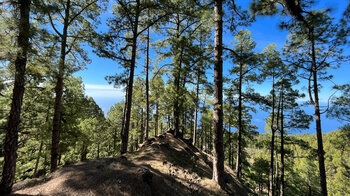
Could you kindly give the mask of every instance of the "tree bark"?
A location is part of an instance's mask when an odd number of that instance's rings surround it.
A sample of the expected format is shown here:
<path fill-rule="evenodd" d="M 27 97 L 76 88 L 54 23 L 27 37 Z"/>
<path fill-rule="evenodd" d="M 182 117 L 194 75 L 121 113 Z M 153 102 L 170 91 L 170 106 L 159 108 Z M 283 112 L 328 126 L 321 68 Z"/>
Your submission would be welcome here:
<path fill-rule="evenodd" d="M 222 21 L 223 13 L 222 7 L 223 1 L 221 0 L 215 0 L 214 11 L 215 34 L 214 49 L 214 97 L 213 122 L 213 140 L 214 144 L 213 163 L 213 180 L 216 181 L 222 188 L 224 185 L 224 160 L 223 137 L 223 94 L 222 90 L 223 86 L 223 63 L 222 54 L 223 46 L 222 42 L 223 26 L 223 19 Z"/>
<path fill-rule="evenodd" d="M 7 123 L 6 132 L 3 151 L 4 157 L 4 162 L 2 174 L 2 178 L 0 184 L 0 194 L 7 194 L 11 192 L 15 177 L 18 142 L 18 136 L 22 103 L 25 89 L 25 76 L 27 59 L 27 55 L 29 48 L 29 37 L 30 21 L 29 23 L 30 8 L 31 0 L 18 0 L 20 16 L 18 30 L 19 30 L 18 39 L 18 49 L 17 56 L 15 62 L 15 79 L 14 83 L 10 113 Z"/>
<path fill-rule="evenodd" d="M 70 10 L 70 0 L 67 0 L 65 8 L 64 22 L 63 31 L 61 38 L 61 51 L 59 63 L 59 72 L 56 79 L 55 94 L 54 112 L 53 123 L 52 134 L 51 157 L 51 169 L 50 167 L 51 172 L 53 172 L 57 169 L 57 165 L 59 150 L 59 144 L 61 127 L 62 109 L 63 84 L 64 75 L 65 71 L 65 61 L 66 55 L 67 39 L 69 22 Z"/>
<path fill-rule="evenodd" d="M 130 69 L 130 73 L 129 77 L 127 105 L 126 113 L 125 124 L 122 137 L 121 154 L 123 154 L 127 152 L 128 142 L 129 133 L 130 119 L 131 114 L 132 98 L 133 88 L 134 72 L 136 60 L 137 45 L 138 31 L 139 14 L 140 4 L 140 0 L 136 0 L 136 13 L 133 32 L 132 45 L 132 49 Z"/>
<path fill-rule="evenodd" d="M 315 113 L 314 115 L 316 122 L 317 141 L 318 147 L 317 152 L 318 156 L 319 168 L 320 182 L 321 190 L 321 194 L 324 196 L 328 195 L 327 188 L 326 174 L 325 167 L 325 162 L 324 155 L 325 153 L 323 147 L 323 143 L 321 125 L 321 117 L 319 103 L 318 89 L 317 72 L 316 57 L 315 46 L 315 42 L 313 36 L 313 29 L 310 30 L 311 34 L 312 52 L 311 51 L 312 56 L 312 64 L 313 84 L 314 104 Z"/>

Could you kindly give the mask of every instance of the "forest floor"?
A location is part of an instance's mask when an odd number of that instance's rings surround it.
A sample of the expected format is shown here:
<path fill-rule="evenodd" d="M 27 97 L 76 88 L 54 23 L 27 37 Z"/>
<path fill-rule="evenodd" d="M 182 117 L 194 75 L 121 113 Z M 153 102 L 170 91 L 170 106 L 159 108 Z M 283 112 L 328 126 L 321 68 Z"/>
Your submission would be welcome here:
<path fill-rule="evenodd" d="M 212 159 L 210 155 L 200 151 L 192 145 L 189 141 L 175 138 L 171 133 L 166 134 L 150 139 L 142 144 L 139 150 L 116 158 L 104 158 L 93 160 L 89 160 L 72 165 L 66 166 L 47 176 L 17 183 L 14 186 L 14 190 L 13 195 L 133 195 L 174 195 L 178 196 L 185 195 L 248 195 L 250 191 L 244 184 L 236 179 L 233 172 L 229 167 L 225 166 L 225 188 L 221 189 L 215 182 L 211 180 L 212 174 Z"/>

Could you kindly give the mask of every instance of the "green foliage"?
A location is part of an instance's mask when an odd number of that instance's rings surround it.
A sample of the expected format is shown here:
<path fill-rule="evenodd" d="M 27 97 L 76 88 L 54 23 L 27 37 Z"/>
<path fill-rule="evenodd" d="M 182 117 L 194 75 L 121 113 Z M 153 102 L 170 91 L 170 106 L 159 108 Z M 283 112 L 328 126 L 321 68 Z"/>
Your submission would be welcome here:
<path fill-rule="evenodd" d="M 286 152 L 285 165 L 286 195 L 302 195 L 306 193 L 311 193 L 311 195 L 319 195 L 321 190 L 319 183 L 318 171 L 317 152 L 316 153 L 317 144 L 316 135 L 302 134 L 298 134 L 294 135 L 291 135 L 286 138 L 285 147 Z M 349 141 L 350 136 L 349 127 L 345 126 L 338 131 L 334 131 L 323 135 L 324 143 L 326 154 L 326 168 L 328 188 L 332 195 L 344 195 L 349 194 L 349 171 L 350 173 L 349 166 L 350 162 L 349 155 L 350 150 Z M 261 194 L 267 191 L 268 177 L 268 168 L 269 136 L 265 134 L 260 134 L 254 143 L 249 143 L 248 154 L 250 155 L 252 164 L 245 178 L 249 182 L 253 189 L 259 192 L 259 183 L 263 192 L 258 193 Z"/>

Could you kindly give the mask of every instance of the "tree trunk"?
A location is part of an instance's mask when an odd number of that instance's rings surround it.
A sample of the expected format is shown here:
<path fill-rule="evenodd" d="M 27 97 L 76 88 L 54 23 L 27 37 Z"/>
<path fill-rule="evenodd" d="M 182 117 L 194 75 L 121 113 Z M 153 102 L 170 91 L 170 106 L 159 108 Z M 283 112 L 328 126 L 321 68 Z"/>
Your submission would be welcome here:
<path fill-rule="evenodd" d="M 280 146 L 281 160 L 281 168 L 280 185 L 280 196 L 284 196 L 284 162 L 284 102 L 283 87 L 282 85 L 281 102 L 281 123 L 280 134 L 281 142 L 280 140 L 281 148 Z"/>
<path fill-rule="evenodd" d="M 67 43 L 68 27 L 69 23 L 70 9 L 71 3 L 70 5 L 70 0 L 67 0 L 65 8 L 64 24 L 63 28 L 63 32 L 61 38 L 61 51 L 59 63 L 59 72 L 56 79 L 55 94 L 54 112 L 53 123 L 52 135 L 51 158 L 51 172 L 53 172 L 57 169 L 57 165 L 59 150 L 59 144 L 61 127 L 62 109 L 63 84 L 64 75 L 65 71 L 65 63 Z"/>
<path fill-rule="evenodd" d="M 146 58 L 146 127 L 145 140 L 149 139 L 148 138 L 149 132 L 149 38 L 150 40 L 149 33 L 149 27 L 147 30 L 147 41 Z"/>
<path fill-rule="evenodd" d="M 29 31 L 30 25 L 29 20 L 30 6 L 31 0 L 18 0 L 20 16 L 18 30 L 19 30 L 18 39 L 18 49 L 17 56 L 15 62 L 15 78 L 13 90 L 11 108 L 10 113 L 7 124 L 3 151 L 4 157 L 4 162 L 1 181 L 0 186 L 0 194 L 7 194 L 11 192 L 15 177 L 16 165 L 18 142 L 18 134 L 20 122 L 21 109 L 22 105 L 23 96 L 25 89 L 25 77 L 27 58 L 27 53 L 29 49 Z"/>
<path fill-rule="evenodd" d="M 159 104 L 157 100 L 156 104 L 156 108 L 155 121 L 155 136 L 159 135 L 158 134 L 158 128 L 159 114 Z"/>
<path fill-rule="evenodd" d="M 272 137 L 271 135 L 270 154 L 270 168 L 269 185 L 269 196 L 273 196 L 274 194 L 274 188 L 273 183 L 274 181 L 273 176 L 274 170 L 273 172 L 274 156 L 274 148 L 275 130 L 274 126 L 275 110 L 275 86 L 274 79 L 275 79 L 273 74 L 272 94 L 272 110 L 271 125 Z"/>
<path fill-rule="evenodd" d="M 318 87 L 317 74 L 318 69 L 317 71 L 316 59 L 315 55 L 316 55 L 315 49 L 315 45 L 313 35 L 313 29 L 311 29 L 312 37 L 311 36 L 312 46 L 312 64 L 313 84 L 314 104 L 315 112 L 314 116 L 316 121 L 317 142 L 318 146 L 317 153 L 318 154 L 319 170 L 320 179 L 321 191 L 322 195 L 324 196 L 328 195 L 327 190 L 327 183 L 326 179 L 325 162 L 324 155 L 325 153 L 323 149 L 323 143 L 321 125 L 321 117 L 319 105 Z"/>
<path fill-rule="evenodd" d="M 232 125 L 228 124 L 228 129 L 229 127 L 228 131 L 228 135 L 229 149 L 229 164 L 230 168 L 233 168 L 233 165 L 230 163 L 232 163 L 231 159 L 232 161 L 232 149 L 231 134 L 231 126 Z"/>
<path fill-rule="evenodd" d="M 197 130 L 197 123 L 198 115 L 199 95 L 199 90 L 200 76 L 200 72 L 198 68 L 197 74 L 197 78 L 196 93 L 196 99 L 195 112 L 194 123 L 193 140 L 193 146 L 197 145 L 196 144 L 196 142 L 197 136 L 196 138 Z"/>
<path fill-rule="evenodd" d="M 43 145 L 43 141 L 41 141 L 39 148 L 38 155 L 36 161 L 34 170 L 33 175 L 32 177 L 36 177 L 37 172 L 39 163 L 42 150 Z"/>
<path fill-rule="evenodd" d="M 86 157 L 87 155 L 87 147 L 84 143 L 81 150 L 81 156 L 80 161 L 84 161 L 88 159 Z"/>
<path fill-rule="evenodd" d="M 238 96 L 239 101 L 238 108 L 238 133 L 237 144 L 237 148 L 236 167 L 236 171 L 235 169 L 236 176 L 239 180 L 241 177 L 241 156 L 242 148 L 241 150 L 242 142 L 242 134 L 243 130 L 242 119 L 242 79 L 243 75 L 242 70 L 242 66 L 240 63 L 239 67 L 240 66 L 239 85 L 238 89 L 239 88 Z"/>
<path fill-rule="evenodd" d="M 100 149 L 100 145 L 101 144 L 97 143 L 97 159 L 99 159 Z"/>
<path fill-rule="evenodd" d="M 179 62 L 176 62 L 176 64 L 178 64 L 176 68 L 175 66 L 175 75 L 174 82 L 176 93 L 176 97 L 174 101 L 174 129 L 175 133 L 174 134 L 175 136 L 179 136 L 180 128 L 180 115 L 181 111 L 180 110 L 180 106 L 182 101 L 180 98 L 180 87 L 181 79 L 182 63 L 182 59 L 184 47 L 182 47 L 179 56 Z M 177 32 L 176 38 L 180 39 L 180 27 L 181 23 L 179 14 L 177 14 L 177 19 L 176 34 Z"/>
<path fill-rule="evenodd" d="M 134 72 L 136 60 L 137 45 L 138 29 L 139 16 L 140 0 L 137 0 L 136 3 L 137 4 L 136 9 L 136 13 L 134 25 L 132 43 L 132 49 L 130 69 L 130 73 L 129 77 L 127 105 L 126 113 L 125 124 L 122 137 L 121 154 L 123 154 L 127 152 L 128 142 L 129 133 L 130 119 L 131 114 L 132 98 L 133 88 Z"/>
<path fill-rule="evenodd" d="M 144 119 L 146 122 L 146 118 L 145 120 L 144 117 L 143 108 L 140 108 L 141 112 L 141 117 L 140 121 L 141 119 L 140 127 L 141 131 L 140 129 L 140 143 L 143 143 L 144 140 L 142 139 L 147 138 L 148 138 L 148 136 L 146 137 L 144 136 L 145 132 L 145 126 Z M 144 139 L 146 140 L 148 139 Z"/>
<path fill-rule="evenodd" d="M 276 153 L 275 166 L 275 188 L 276 186 L 275 191 L 275 195 L 279 195 L 278 194 L 279 189 L 276 187 L 279 187 L 279 167 L 278 156 L 278 152 L 277 149 L 275 153 Z M 276 137 L 277 139 L 277 136 Z M 277 143 L 277 140 L 276 141 Z"/>
<path fill-rule="evenodd" d="M 215 0 L 214 11 L 215 34 L 214 49 L 214 97 L 213 122 L 213 140 L 214 144 L 213 165 L 213 180 L 217 182 L 222 188 L 224 184 L 224 160 L 223 137 L 223 100 L 223 94 L 222 90 L 223 86 L 223 70 L 222 47 L 223 21 L 222 19 L 223 15 L 222 5 L 223 1 L 221 0 Z"/>
<path fill-rule="evenodd" d="M 125 102 L 123 110 L 123 116 L 121 130 L 120 134 L 121 138 L 123 138 L 124 132 L 125 123 L 126 119 L 126 113 L 128 102 L 128 87 L 127 85 L 125 92 Z"/>
<path fill-rule="evenodd" d="M 275 168 L 275 195 L 278 195 L 279 188 L 278 190 L 279 184 L 279 173 L 278 156 L 278 152 L 276 149 L 276 153 Z M 281 102 L 282 96 L 282 92 L 281 90 L 280 95 L 278 101 L 277 111 L 276 124 L 276 128 L 275 132 L 279 129 L 280 131 L 279 126 L 280 116 Z M 275 146 L 277 146 L 277 139 L 276 140 L 274 141 L 276 142 Z M 277 135 L 276 136 L 276 137 L 277 138 Z M 276 148 L 277 150 L 277 147 Z"/>

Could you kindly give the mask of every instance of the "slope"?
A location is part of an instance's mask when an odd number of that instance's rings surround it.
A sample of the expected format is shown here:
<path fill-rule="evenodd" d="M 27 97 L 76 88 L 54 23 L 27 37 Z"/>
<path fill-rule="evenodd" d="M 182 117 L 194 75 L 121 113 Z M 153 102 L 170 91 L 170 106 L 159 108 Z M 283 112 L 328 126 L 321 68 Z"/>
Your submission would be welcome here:
<path fill-rule="evenodd" d="M 229 167 L 225 167 L 225 178 L 226 186 L 223 190 L 211 180 L 212 168 L 211 156 L 198 150 L 188 141 L 175 138 L 172 134 L 168 133 L 149 139 L 141 145 L 139 150 L 116 158 L 104 158 L 95 160 L 91 160 L 64 167 L 53 173 L 45 177 L 39 178 L 17 183 L 14 187 L 14 194 L 27 195 L 178 195 L 248 195 L 249 189 L 240 182 L 234 177 L 234 173 Z"/>

